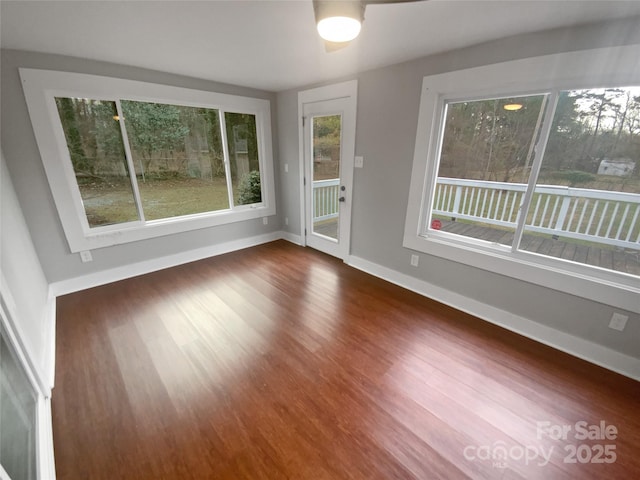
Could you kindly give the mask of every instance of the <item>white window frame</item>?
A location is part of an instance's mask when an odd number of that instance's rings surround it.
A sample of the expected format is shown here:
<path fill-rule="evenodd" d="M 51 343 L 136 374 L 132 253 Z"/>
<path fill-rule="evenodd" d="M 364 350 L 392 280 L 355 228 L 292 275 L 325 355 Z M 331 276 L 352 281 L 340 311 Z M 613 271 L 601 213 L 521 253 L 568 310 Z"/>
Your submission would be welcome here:
<path fill-rule="evenodd" d="M 78 252 L 236 222 L 275 215 L 275 188 L 272 150 L 271 117 L 269 100 L 107 77 L 84 74 L 21 68 L 20 75 L 36 139 L 50 187 L 71 252 Z M 224 210 L 214 211 L 150 221 L 140 221 L 90 228 L 87 220 L 55 101 L 56 97 L 87 98 L 115 102 L 123 99 L 144 102 L 170 104 L 219 110 L 223 119 L 224 112 L 251 114 L 256 116 L 256 130 L 262 190 L 262 202 L 250 205 L 240 205 Z M 225 169 L 229 172 L 229 157 L 225 152 Z M 225 143 L 224 125 L 222 121 L 222 138 Z"/>
<path fill-rule="evenodd" d="M 640 85 L 640 46 L 634 45 L 536 57 L 424 77 L 423 81 L 403 244 L 407 248 L 600 302 L 640 314 L 640 283 L 637 276 L 573 262 L 511 248 L 428 228 L 427 222 L 430 216 L 438 173 L 440 148 L 443 136 L 445 103 L 450 101 L 548 93 L 556 91 Z"/>

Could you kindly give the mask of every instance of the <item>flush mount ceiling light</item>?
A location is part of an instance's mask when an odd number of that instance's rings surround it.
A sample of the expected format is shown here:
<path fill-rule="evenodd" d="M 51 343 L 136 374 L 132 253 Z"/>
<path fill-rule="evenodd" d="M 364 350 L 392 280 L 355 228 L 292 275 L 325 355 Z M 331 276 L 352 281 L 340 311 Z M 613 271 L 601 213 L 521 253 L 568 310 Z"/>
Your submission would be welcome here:
<path fill-rule="evenodd" d="M 504 110 L 511 111 L 517 111 L 523 108 L 523 105 L 519 103 L 508 103 L 510 104 L 505 104 L 503 107 Z"/>
<path fill-rule="evenodd" d="M 313 0 L 314 12 L 319 35 L 327 42 L 325 46 L 328 52 L 342 47 L 354 39 L 359 35 L 364 18 L 365 6 L 372 4 L 381 4 L 406 3 L 426 0 Z"/>
<path fill-rule="evenodd" d="M 351 41 L 357 37 L 360 32 L 362 23 L 364 19 L 364 14 L 365 4 L 358 1 L 330 1 L 316 0 L 314 4 L 318 33 L 324 40 L 339 43 Z"/>

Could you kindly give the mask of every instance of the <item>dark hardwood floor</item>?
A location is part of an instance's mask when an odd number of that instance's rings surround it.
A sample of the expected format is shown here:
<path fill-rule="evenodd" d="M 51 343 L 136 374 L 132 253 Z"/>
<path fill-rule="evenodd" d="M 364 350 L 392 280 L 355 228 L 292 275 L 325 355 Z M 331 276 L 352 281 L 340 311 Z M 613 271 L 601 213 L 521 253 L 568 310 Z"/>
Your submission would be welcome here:
<path fill-rule="evenodd" d="M 53 425 L 58 479 L 438 479 L 627 479 L 640 478 L 640 383 L 559 352 L 351 268 L 323 254 L 280 241 L 58 298 L 56 385 L 53 394 Z M 588 425 L 610 424 L 609 439 L 580 439 L 582 420 Z M 561 425 L 571 425 L 565 439 L 551 437 Z"/>

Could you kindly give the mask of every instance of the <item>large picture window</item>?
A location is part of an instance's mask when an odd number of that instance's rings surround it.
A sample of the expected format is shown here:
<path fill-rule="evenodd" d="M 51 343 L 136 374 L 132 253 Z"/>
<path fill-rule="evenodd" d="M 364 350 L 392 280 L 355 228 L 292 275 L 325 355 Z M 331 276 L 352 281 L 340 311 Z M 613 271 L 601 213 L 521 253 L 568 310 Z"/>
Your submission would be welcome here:
<path fill-rule="evenodd" d="M 593 70 L 594 60 L 581 52 L 478 68 L 471 72 L 456 72 L 425 78 L 404 242 L 410 248 L 441 256 L 594 299 L 612 303 L 611 287 L 625 298 L 619 306 L 638 311 L 637 299 L 623 292 L 637 293 L 640 276 L 640 78 L 621 60 L 620 71 L 580 75 L 580 70 Z M 566 69 L 558 59 L 568 59 Z M 606 284 L 605 290 L 594 286 Z"/>
<path fill-rule="evenodd" d="M 273 168 L 271 154 L 269 101 L 117 79 L 67 73 L 21 69 L 26 98 L 52 192 L 72 251 L 78 251 L 274 214 Z"/>
<path fill-rule="evenodd" d="M 428 229 L 443 231 L 530 252 L 640 276 L 640 117 L 640 87 L 609 88 L 560 91 L 555 105 L 548 105 L 551 94 L 454 102 L 447 103 L 435 193 Z M 538 141 L 546 116 L 552 119 L 548 142 Z M 534 159 L 536 141 L 542 154 Z"/>

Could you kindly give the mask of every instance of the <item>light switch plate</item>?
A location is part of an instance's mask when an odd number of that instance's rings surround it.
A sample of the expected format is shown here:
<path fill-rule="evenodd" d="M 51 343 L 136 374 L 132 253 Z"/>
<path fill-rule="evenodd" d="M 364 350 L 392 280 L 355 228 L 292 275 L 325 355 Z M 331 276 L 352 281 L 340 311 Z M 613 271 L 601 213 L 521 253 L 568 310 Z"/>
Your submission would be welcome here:
<path fill-rule="evenodd" d="M 363 168 L 363 156 L 355 156 L 354 161 L 354 167 L 357 168 Z"/>

